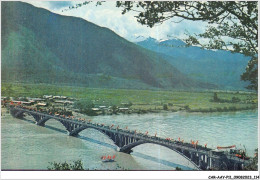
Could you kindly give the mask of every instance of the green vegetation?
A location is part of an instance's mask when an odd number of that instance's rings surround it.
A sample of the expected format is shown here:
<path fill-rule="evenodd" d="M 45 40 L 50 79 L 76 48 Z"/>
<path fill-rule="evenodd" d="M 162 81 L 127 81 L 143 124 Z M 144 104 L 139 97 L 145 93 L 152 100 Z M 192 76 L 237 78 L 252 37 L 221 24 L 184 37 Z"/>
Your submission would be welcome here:
<path fill-rule="evenodd" d="M 216 91 L 213 96 L 212 102 L 213 100 L 213 102 L 222 103 L 239 103 L 241 101 L 239 97 L 233 96 L 231 100 L 229 99 L 222 99 L 218 97 Z"/>
<path fill-rule="evenodd" d="M 72 171 L 79 170 L 84 170 L 83 168 L 83 164 L 81 160 L 76 160 L 78 161 L 73 161 L 73 164 L 65 162 L 63 163 L 58 163 L 54 161 L 55 162 L 50 162 L 48 163 L 52 166 L 48 166 L 47 169 L 50 170 L 62 170 L 60 171 L 69 170 L 74 170 Z"/>
<path fill-rule="evenodd" d="M 176 167 L 176 171 L 181 171 L 183 170 L 179 167 Z"/>
<path fill-rule="evenodd" d="M 21 2 L 2 2 L 2 48 L 1 65 L 2 69 L 1 74 L 2 82 L 11 82 L 59 84 L 65 84 L 75 86 L 85 85 L 94 88 L 107 88 L 158 89 L 184 88 L 211 89 L 217 87 L 216 85 L 200 82 L 189 78 L 162 58 L 157 56 L 154 52 L 145 49 L 120 37 L 112 31 L 76 17 L 68 17 L 55 14 L 43 9 L 40 10 L 31 5 Z M 77 27 L 77 36 L 71 36 L 76 30 L 72 27 Z M 51 21 L 52 17 L 55 21 Z"/>
<path fill-rule="evenodd" d="M 237 53 L 233 53 L 226 51 L 214 51 L 202 49 L 194 46 L 188 47 L 184 46 L 187 45 L 182 41 L 177 39 L 173 39 L 160 42 L 153 38 L 149 38 L 143 41 L 137 42 L 137 44 L 147 49 L 157 52 L 157 55 L 162 57 L 183 73 L 194 79 L 204 82 L 212 83 L 213 84 L 218 85 L 219 88 L 224 89 L 233 90 L 240 89 L 244 89 L 249 83 L 240 80 L 240 76 L 245 70 L 245 68 L 250 58 Z M 186 56 L 191 53 L 195 56 Z"/>
<path fill-rule="evenodd" d="M 131 105 L 131 109 L 134 109 L 146 111 L 151 111 L 162 110 L 167 107 L 168 111 L 176 111 L 183 110 L 191 112 L 218 112 L 244 110 L 257 108 L 257 94 L 248 92 L 217 92 L 217 98 L 227 100 L 227 102 L 219 103 L 221 102 L 212 102 L 213 92 L 201 92 L 167 91 L 137 90 L 115 89 L 99 89 L 82 87 L 62 86 L 57 86 L 45 84 L 14 84 L 2 83 L 2 96 L 23 97 L 41 97 L 44 95 L 61 95 L 76 98 L 89 103 L 85 103 L 79 102 L 78 105 L 90 106 L 93 107 L 92 103 L 96 105 L 117 106 L 121 107 L 127 104 Z M 240 99 L 240 102 L 233 103 L 234 97 Z M 6 88 L 11 87 L 13 91 L 7 93 Z"/>
<path fill-rule="evenodd" d="M 258 149 L 259 148 L 255 149 L 255 154 L 253 159 L 250 164 L 249 164 L 246 166 L 245 166 L 244 170 L 255 171 L 259 170 L 258 169 Z"/>
<path fill-rule="evenodd" d="M 54 162 L 56 161 L 52 162 L 49 162 L 50 166 L 47 167 L 48 170 L 61 171 L 68 171 L 70 170 L 75 171 L 92 170 L 101 170 L 97 168 L 91 169 L 85 169 L 83 168 L 83 164 L 82 160 L 76 160 L 78 161 L 73 161 L 73 163 L 67 163 L 66 161 L 62 163 Z M 125 171 L 130 169 L 127 169 L 123 167 L 122 167 L 118 164 L 116 164 L 116 168 L 114 169 L 113 170 L 123 170 Z M 111 170 L 113 169 L 105 169 L 107 170 Z M 180 168 L 179 168 L 180 170 L 182 169 Z"/>
<path fill-rule="evenodd" d="M 185 1 L 181 2 L 177 1 L 168 2 L 159 2 L 155 1 L 153 2 L 147 1 L 143 2 L 125 1 L 117 1 L 116 6 L 122 8 L 122 13 L 124 14 L 130 11 L 135 11 L 140 13 L 135 16 L 140 24 L 151 27 L 162 24 L 163 22 L 176 17 L 180 18 L 180 23 L 182 20 L 201 21 L 208 22 L 207 29 L 201 33 L 194 33 L 194 35 L 187 33 L 189 37 L 185 40 L 188 45 L 196 45 L 206 49 L 215 49 L 226 50 L 237 53 L 240 53 L 251 58 L 244 72 L 241 76 L 241 80 L 250 82 L 250 85 L 246 88 L 258 91 L 258 44 L 257 40 L 258 32 L 258 1 L 221 1 L 217 2 L 211 1 Z"/>

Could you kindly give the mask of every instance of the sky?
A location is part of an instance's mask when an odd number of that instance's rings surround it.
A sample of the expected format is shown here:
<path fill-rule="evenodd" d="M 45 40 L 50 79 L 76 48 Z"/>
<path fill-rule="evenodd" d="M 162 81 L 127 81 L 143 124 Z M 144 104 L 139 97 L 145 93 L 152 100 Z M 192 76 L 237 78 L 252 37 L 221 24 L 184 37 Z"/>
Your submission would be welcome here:
<path fill-rule="evenodd" d="M 119 35 L 124 38 L 130 41 L 135 42 L 151 37 L 160 41 L 174 38 L 181 39 L 185 38 L 185 32 L 194 33 L 199 33 L 203 32 L 206 28 L 207 23 L 203 22 L 183 21 L 179 23 L 174 23 L 179 21 L 179 19 L 171 19 L 163 23 L 152 28 L 148 27 L 137 22 L 136 18 L 133 16 L 138 15 L 133 12 L 126 13 L 125 15 L 121 15 L 122 9 L 116 7 L 116 1 L 108 1 L 99 6 L 96 6 L 96 3 L 93 2 L 79 8 L 69 10 L 69 6 L 72 6 L 83 1 L 23 1 L 31 4 L 37 7 L 41 7 L 49 10 L 55 13 L 68 16 L 73 16 L 82 18 L 88 21 L 98 25 L 102 27 L 106 27 L 112 30 Z"/>

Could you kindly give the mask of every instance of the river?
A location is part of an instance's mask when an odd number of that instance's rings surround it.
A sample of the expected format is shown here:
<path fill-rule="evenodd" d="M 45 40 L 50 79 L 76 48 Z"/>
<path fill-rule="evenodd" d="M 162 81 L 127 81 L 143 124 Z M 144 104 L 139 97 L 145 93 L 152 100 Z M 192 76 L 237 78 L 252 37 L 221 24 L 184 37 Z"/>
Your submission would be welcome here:
<path fill-rule="evenodd" d="M 24 120 L 13 118 L 9 113 L 2 113 L 1 120 L 1 138 L 2 146 L 1 165 L 2 169 L 32 169 L 43 170 L 50 166 L 49 162 L 71 162 L 78 159 L 82 160 L 85 169 L 94 170 L 115 170 L 119 169 L 140 170 L 174 170 L 177 166 L 187 170 L 194 169 L 192 164 L 184 158 L 167 148 L 152 144 L 145 144 L 135 147 L 131 155 L 118 152 L 117 148 L 109 138 L 100 132 L 93 129 L 87 129 L 81 132 L 79 137 L 69 137 L 63 126 L 56 120 L 48 120 L 45 127 L 36 126 L 32 117 L 26 116 Z M 198 140 L 201 145 L 207 144 L 208 147 L 215 148 L 219 145 L 226 146 L 235 144 L 239 148 L 245 148 L 251 157 L 254 153 L 254 149 L 258 147 L 258 111 L 240 111 L 242 112 L 224 113 L 186 113 L 182 112 L 138 115 L 137 114 L 127 115 L 99 116 L 91 117 L 92 121 L 109 125 L 118 125 L 122 128 L 126 128 L 143 132 L 148 131 L 150 135 L 158 134 L 156 135 L 165 138 L 169 137 L 176 139 L 179 137 L 188 143 L 191 140 Z M 116 155 L 116 162 L 110 163 L 101 163 L 100 157 L 104 155 Z"/>

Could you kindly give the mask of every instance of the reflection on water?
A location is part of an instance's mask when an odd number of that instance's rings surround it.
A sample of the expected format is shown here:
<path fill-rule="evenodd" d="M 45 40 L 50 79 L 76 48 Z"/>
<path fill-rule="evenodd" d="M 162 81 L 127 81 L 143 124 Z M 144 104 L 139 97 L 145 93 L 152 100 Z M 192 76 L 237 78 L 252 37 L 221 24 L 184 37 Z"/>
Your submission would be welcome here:
<path fill-rule="evenodd" d="M 168 148 L 152 144 L 145 144 L 135 147 L 131 155 L 119 152 L 111 139 L 97 130 L 91 129 L 87 129 L 81 132 L 79 137 L 72 137 L 68 136 L 66 131 L 62 124 L 55 120 L 48 120 L 45 127 L 36 126 L 31 116 L 26 116 L 24 120 L 15 119 L 9 114 L 4 114 L 1 118 L 2 124 L 2 157 L 2 169 L 47 169 L 48 164 L 53 161 L 62 162 L 67 161 L 71 162 L 75 160 L 82 159 L 85 169 L 114 170 L 119 168 L 134 170 L 171 170 L 178 166 L 184 169 L 194 169 L 193 165 L 183 157 Z M 157 114 L 135 115 L 102 116 L 92 117 L 93 121 L 110 125 L 113 124 L 118 125 L 122 128 L 128 127 L 128 129 L 135 130 L 142 132 L 149 131 L 150 136 L 156 133 L 158 137 L 170 137 L 176 139 L 179 137 L 185 141 L 190 142 L 190 140 L 199 140 L 199 144 L 207 143 L 209 147 L 214 148 L 218 145 L 224 146 L 236 144 L 239 148 L 245 146 L 251 156 L 255 148 L 258 146 L 257 142 L 257 111 L 245 111 L 243 112 L 229 113 L 193 114 L 181 113 Z M 116 155 L 116 162 L 110 163 L 101 163 L 100 157 L 104 155 Z"/>

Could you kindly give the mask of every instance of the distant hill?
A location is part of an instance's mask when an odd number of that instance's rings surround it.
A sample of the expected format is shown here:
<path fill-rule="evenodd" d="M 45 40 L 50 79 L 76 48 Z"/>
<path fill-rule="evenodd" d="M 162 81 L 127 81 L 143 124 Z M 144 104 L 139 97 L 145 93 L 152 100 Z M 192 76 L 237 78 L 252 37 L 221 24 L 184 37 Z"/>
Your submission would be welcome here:
<path fill-rule="evenodd" d="M 186 44 L 183 41 L 176 39 L 161 41 L 160 42 L 152 38 L 146 38 L 148 39 L 136 43 L 137 44 L 152 51 L 157 52 L 158 56 L 162 57 L 182 72 L 191 77 L 197 80 L 205 82 L 217 84 L 221 89 L 225 89 L 234 90 L 239 89 L 244 90 L 244 87 L 248 84 L 245 82 L 240 80 L 240 75 L 244 72 L 248 62 L 250 59 L 240 54 L 234 54 L 230 52 L 224 51 L 220 51 L 204 50 L 198 47 L 191 46 L 189 47 L 185 47 Z"/>
<path fill-rule="evenodd" d="M 143 48 L 122 38 L 109 29 L 101 27 L 80 18 L 64 16 L 58 15 L 41 8 L 37 8 L 26 3 L 18 2 L 1 2 L 2 24 L 2 60 L 1 64 L 2 68 L 2 81 L 11 82 L 45 83 L 58 84 L 82 85 L 89 87 L 124 88 L 149 89 L 157 88 L 170 89 L 174 88 L 183 89 L 209 89 L 218 87 L 210 83 L 206 83 L 191 79 L 182 73 L 162 57 L 151 51 Z"/>

